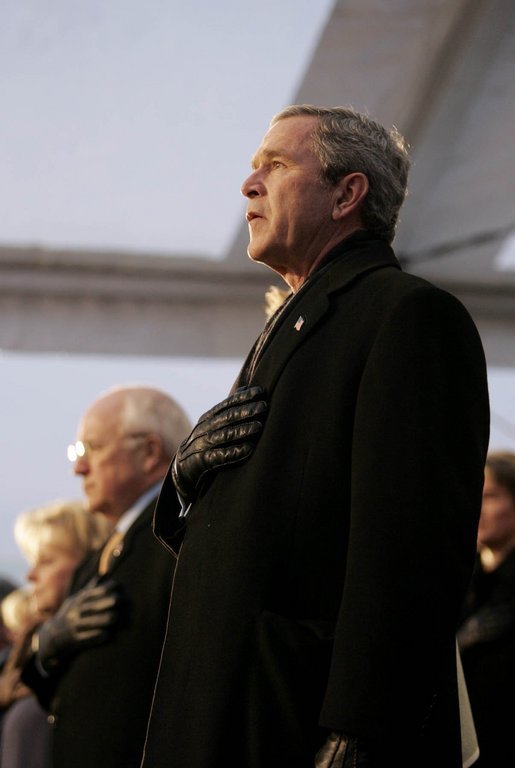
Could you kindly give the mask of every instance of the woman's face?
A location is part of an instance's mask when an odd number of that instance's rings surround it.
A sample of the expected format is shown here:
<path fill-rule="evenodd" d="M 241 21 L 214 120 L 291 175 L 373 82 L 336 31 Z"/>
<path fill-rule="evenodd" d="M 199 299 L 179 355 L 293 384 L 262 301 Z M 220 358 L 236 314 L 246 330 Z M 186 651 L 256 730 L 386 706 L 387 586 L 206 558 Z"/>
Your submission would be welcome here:
<path fill-rule="evenodd" d="M 485 479 L 481 515 L 479 524 L 478 539 L 479 544 L 494 550 L 508 550 L 515 547 L 515 500 L 506 488 L 498 483 L 492 471 L 487 467 L 485 471 Z"/>
<path fill-rule="evenodd" d="M 37 610 L 42 613 L 55 613 L 67 594 L 73 572 L 78 564 L 78 558 L 60 547 L 47 543 L 41 545 L 36 559 L 27 576 L 28 580 L 33 583 L 34 594 Z"/>

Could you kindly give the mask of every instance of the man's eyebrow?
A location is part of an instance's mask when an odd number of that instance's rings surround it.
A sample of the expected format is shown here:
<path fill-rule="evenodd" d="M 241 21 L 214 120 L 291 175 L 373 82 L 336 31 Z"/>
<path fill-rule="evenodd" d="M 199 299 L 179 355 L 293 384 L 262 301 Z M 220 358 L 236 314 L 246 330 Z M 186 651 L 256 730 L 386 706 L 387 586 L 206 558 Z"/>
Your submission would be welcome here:
<path fill-rule="evenodd" d="M 251 166 L 254 170 L 256 168 L 260 161 L 264 161 L 279 157 L 288 158 L 289 154 L 287 150 L 279 148 L 275 149 L 274 148 L 270 149 L 265 148 L 259 150 L 255 153 L 251 159 Z"/>

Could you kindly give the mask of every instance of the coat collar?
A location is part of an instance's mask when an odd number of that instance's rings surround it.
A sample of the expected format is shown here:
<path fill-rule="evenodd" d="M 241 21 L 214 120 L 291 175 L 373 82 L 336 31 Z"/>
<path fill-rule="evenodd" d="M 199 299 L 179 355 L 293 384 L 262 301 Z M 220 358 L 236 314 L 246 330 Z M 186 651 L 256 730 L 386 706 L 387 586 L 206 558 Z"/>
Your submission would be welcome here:
<path fill-rule="evenodd" d="M 348 289 L 355 280 L 367 273 L 386 267 L 401 268 L 391 248 L 386 242 L 373 238 L 369 233 L 360 231 L 347 238 L 331 250 L 316 272 L 308 280 L 296 295 L 292 297 L 265 345 L 259 361 L 255 367 L 251 381 L 245 381 L 244 374 L 248 368 L 249 359 L 255 350 L 255 344 L 244 364 L 234 388 L 250 384 L 259 384 L 269 391 L 273 388 L 287 361 L 295 350 L 319 323 L 329 308 L 332 294 Z"/>

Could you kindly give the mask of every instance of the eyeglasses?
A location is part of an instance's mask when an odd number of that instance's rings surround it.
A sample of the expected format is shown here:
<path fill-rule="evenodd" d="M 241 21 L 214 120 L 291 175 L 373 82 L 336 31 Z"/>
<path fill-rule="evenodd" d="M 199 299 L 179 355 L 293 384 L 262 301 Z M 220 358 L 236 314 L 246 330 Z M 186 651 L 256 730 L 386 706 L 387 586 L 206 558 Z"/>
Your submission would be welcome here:
<path fill-rule="evenodd" d="M 145 438 L 150 433 L 146 432 L 141 432 L 137 433 L 129 433 L 105 442 L 85 441 L 78 440 L 74 443 L 68 445 L 67 450 L 67 457 L 69 461 L 73 463 L 82 458 L 87 458 L 91 455 L 99 451 L 116 440 L 137 439 Z"/>

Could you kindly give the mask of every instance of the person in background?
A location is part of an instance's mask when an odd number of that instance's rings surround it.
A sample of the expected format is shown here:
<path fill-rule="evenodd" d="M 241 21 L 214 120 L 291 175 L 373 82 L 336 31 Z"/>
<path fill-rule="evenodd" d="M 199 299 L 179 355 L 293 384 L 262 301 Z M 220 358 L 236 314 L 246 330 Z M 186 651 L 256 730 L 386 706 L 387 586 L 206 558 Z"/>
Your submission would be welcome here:
<path fill-rule="evenodd" d="M 0 679 L 1 706 L 7 709 L 4 719 L 0 752 L 0 768 L 47 768 L 50 764 L 49 744 L 50 736 L 47 714 L 20 679 L 22 667 L 31 654 L 33 633 L 49 617 L 55 615 L 66 597 L 74 571 L 84 558 L 103 544 L 109 534 L 111 525 L 99 514 L 90 514 L 83 502 L 60 500 L 21 514 L 15 523 L 15 536 L 18 546 L 31 565 L 28 576 L 31 587 L 20 588 L 5 598 L 2 604 L 2 616 L 11 633 L 12 649 Z"/>
<path fill-rule="evenodd" d="M 288 298 L 291 292 L 291 291 L 280 288 L 278 286 L 272 285 L 266 290 L 264 298 L 265 302 L 264 306 L 265 318 L 268 321 Z"/>
<path fill-rule="evenodd" d="M 2 619 L 1 613 L 0 615 L 0 671 L 3 666 L 10 652 L 10 637 L 9 632 Z M 6 577 L 0 576 L 0 603 L 7 596 L 18 588 L 18 585 Z"/>
<path fill-rule="evenodd" d="M 52 754 L 53 768 L 139 768 L 152 695 L 166 623 L 175 559 L 154 539 L 151 522 L 160 485 L 177 447 L 189 430 L 189 422 L 182 408 L 164 392 L 150 387 L 124 386 L 105 392 L 88 408 L 79 424 L 76 442 L 67 450 L 76 474 L 81 479 L 90 512 L 102 514 L 114 529 L 106 545 L 81 565 L 74 575 L 69 596 L 56 616 L 41 627 L 37 634 L 37 649 L 24 669 L 23 678 L 36 692 L 49 711 L 53 727 Z M 102 632 L 108 624 L 109 631 L 91 643 L 87 632 Z M 112 625 L 113 605 L 110 600 L 115 597 L 115 621 Z M 114 591 L 98 592 L 112 584 Z"/>
<path fill-rule="evenodd" d="M 17 647 L 20 636 L 24 637 L 27 626 L 33 626 L 34 606 L 32 595 L 32 590 L 27 587 L 19 587 L 12 590 L 3 598 L 0 604 L 0 621 L 3 631 L 5 645 L 3 651 L 3 659 L 0 674 L 0 740 L 2 729 L 3 719 L 9 708 L 17 699 L 27 696 L 30 692 L 23 684 L 20 679 L 20 671 L 17 665 Z"/>
<path fill-rule="evenodd" d="M 30 694 L 30 690 L 22 683 L 20 678 L 19 659 L 20 651 L 26 643 L 27 636 L 43 619 L 36 609 L 32 587 L 24 586 L 14 590 L 5 597 L 0 604 L 0 617 L 6 629 L 9 645 L 9 653 L 4 666 L 0 675 L 0 709 L 5 710 L 16 700 Z"/>
<path fill-rule="evenodd" d="M 215 768 L 227 764 L 248 768 L 356 768 L 460 768 L 462 764 L 456 665 L 456 622 L 473 566 L 489 428 L 486 368 L 481 342 L 471 318 L 456 298 L 401 269 L 390 245 L 406 190 L 409 160 L 403 137 L 350 108 L 296 105 L 276 115 L 252 159 L 252 171 L 242 186 L 250 238 L 248 256 L 278 272 L 291 289 L 251 350 L 229 397 L 204 415 L 178 451 L 161 492 L 154 529 L 165 545 L 179 553 L 169 621 L 145 748 L 144 768 Z"/>
<path fill-rule="evenodd" d="M 478 556 L 470 587 L 465 600 L 462 622 L 457 636 L 479 743 L 480 755 L 477 768 L 498 768 L 515 765 L 515 741 L 513 736 L 515 717 L 515 452 L 493 452 L 487 457 L 482 507 L 478 533 Z"/>

